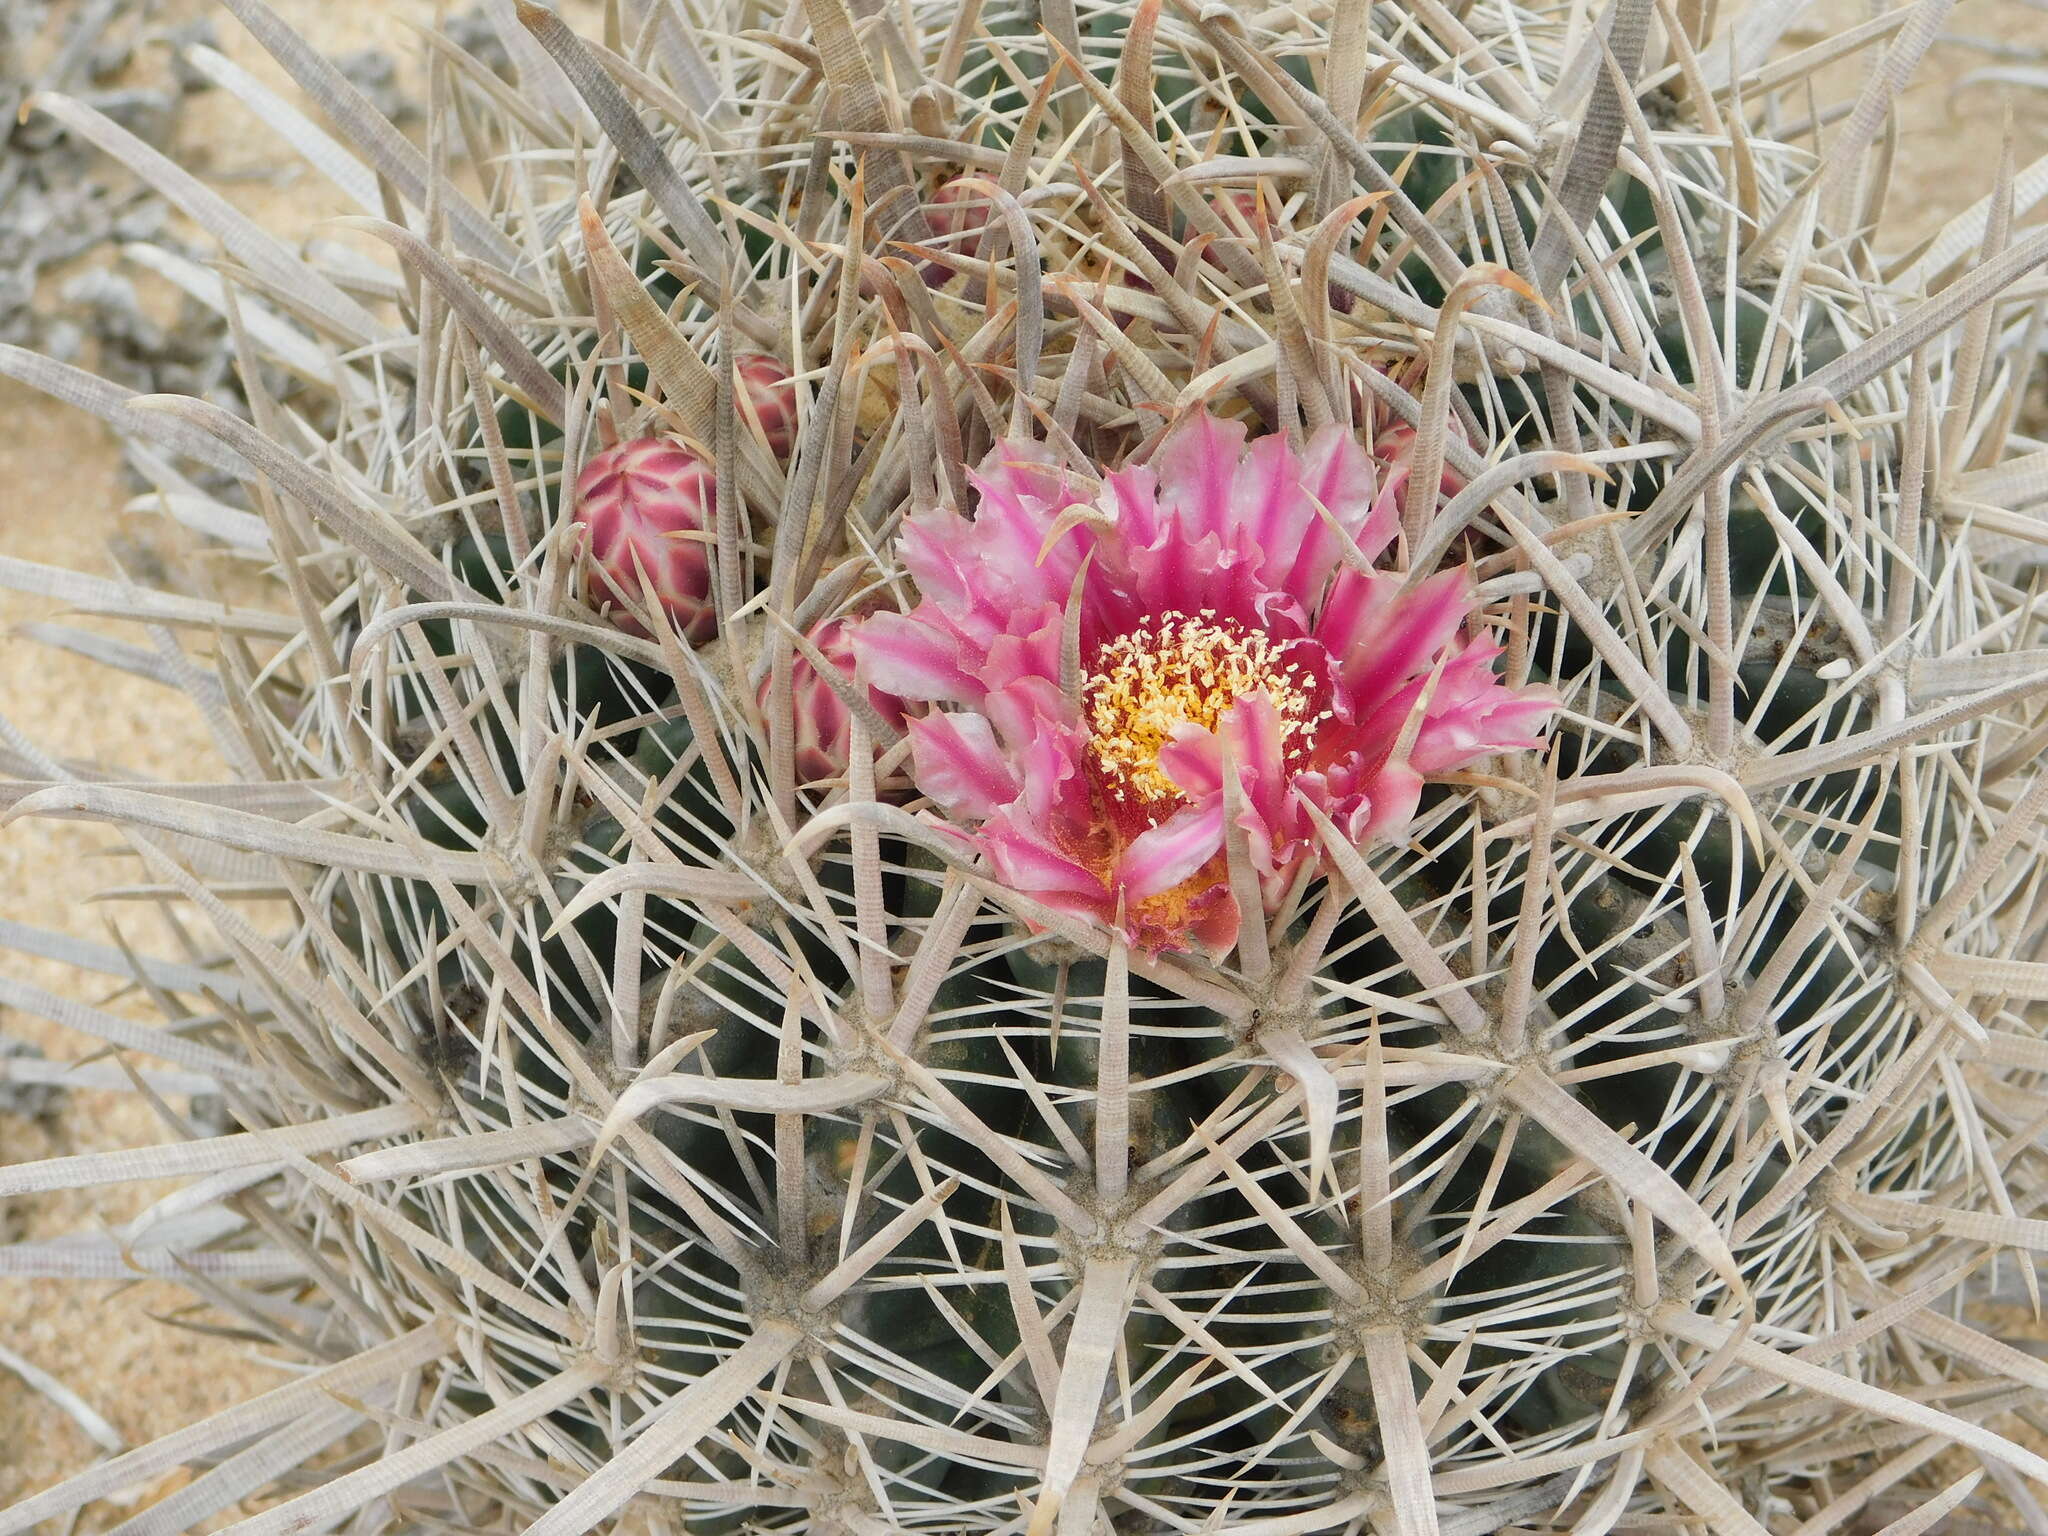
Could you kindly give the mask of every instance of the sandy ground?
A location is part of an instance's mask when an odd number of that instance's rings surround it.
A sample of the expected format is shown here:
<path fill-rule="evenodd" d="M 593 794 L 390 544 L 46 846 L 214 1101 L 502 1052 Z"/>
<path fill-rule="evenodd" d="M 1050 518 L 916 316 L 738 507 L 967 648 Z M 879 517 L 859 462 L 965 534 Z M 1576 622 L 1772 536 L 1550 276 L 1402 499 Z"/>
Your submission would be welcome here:
<path fill-rule="evenodd" d="M 159 1321 L 175 1316 L 218 1325 L 218 1315 L 192 1312 L 188 1295 L 167 1283 L 0 1282 L 0 1342 L 65 1382 L 134 1446 L 258 1392 L 280 1379 L 251 1347 Z M 108 539 L 129 529 L 171 551 L 186 547 L 155 517 L 123 519 L 126 498 L 113 437 L 96 420 L 0 380 L 0 555 L 82 570 L 106 572 Z M 118 761 L 147 774 L 186 779 L 219 778 L 225 771 L 202 723 L 177 693 L 60 655 L 6 632 L 0 635 L 0 713 L 51 755 Z M 149 909 L 133 903 L 93 904 L 94 892 L 134 877 L 136 867 L 105 829 L 34 819 L 0 832 L 0 917 L 106 940 L 112 922 L 141 949 L 176 954 L 175 939 Z M 293 169 L 290 152 L 256 129 L 236 101 L 219 91 L 188 97 L 173 154 L 240 208 L 291 239 L 347 209 L 325 180 Z M 0 1369 L 0 1507 L 91 1462 L 98 1450 L 69 1417 Z M 172 1135 L 135 1095 L 72 1091 L 60 1116 L 47 1124 L 0 1112 L 0 1162 L 155 1143 Z M 328 0 L 273 0 L 274 8 L 329 52 L 374 45 L 409 60 L 417 47 L 408 24 L 431 25 L 433 0 L 338 4 Z M 118 1224 L 171 1187 L 145 1184 L 16 1203 L 12 1235 L 28 1240 Z M 295 98 L 285 75 L 212 0 L 173 0 L 159 9 L 167 22 L 213 14 L 224 52 Z M 101 999 L 111 987 L 55 964 L 9 955 L 5 974 L 71 996 Z M 6 1011 L 0 1029 L 58 1058 L 87 1054 L 92 1043 L 20 1011 Z M 52 605 L 0 593 L 0 624 L 51 617 Z M 112 1505 L 95 1507 L 82 1529 L 102 1528 L 124 1516 Z M 145 57 L 131 71 L 143 79 L 161 78 L 165 60 Z M 151 1502 L 185 1478 L 175 1473 L 136 1502 Z M 111 1007 L 154 1021 L 151 1008 L 117 1001 Z"/>
<path fill-rule="evenodd" d="M 0 1341 L 68 1384 L 132 1446 L 248 1396 L 278 1378 L 251 1347 L 163 1323 L 188 1302 L 169 1285 L 0 1281 Z M 123 488 L 112 438 L 92 420 L 0 380 L 0 555 L 78 569 L 105 571 L 107 539 L 123 531 Z M 113 758 L 146 773 L 197 780 L 217 776 L 222 768 L 202 725 L 171 693 L 0 634 L 0 713 L 54 755 Z M 1927 233 L 1989 189 L 2006 113 L 2011 112 L 2021 165 L 2048 153 L 2048 93 L 1995 82 L 1957 87 L 1970 72 L 2001 61 L 1982 47 L 1945 43 L 1907 101 L 1890 213 L 1905 226 Z M 108 833 L 78 824 L 31 820 L 0 831 L 0 916 L 103 939 L 111 921 L 142 948 L 172 953 L 173 938 L 145 907 L 93 902 L 93 894 L 133 873 Z M 288 238 L 302 238 L 316 221 L 345 211 L 327 184 L 307 174 L 280 181 L 291 160 L 222 92 L 190 99 L 173 152 L 236 204 Z M 0 1507 L 91 1462 L 98 1450 L 61 1410 L 0 1368 Z M 50 1124 L 0 1113 L 0 1163 L 160 1141 L 167 1135 L 150 1110 L 132 1096 L 77 1091 Z M 376 45 L 411 58 L 410 23 L 431 23 L 434 0 L 271 0 L 323 50 Z M 20 1239 L 120 1223 L 163 1191 L 150 1185 L 20 1203 L 9 1215 Z M 1965 0 L 1951 17 L 1950 35 L 1994 40 L 2003 48 L 2048 48 L 2048 15 L 2018 0 Z M 6 975 L 71 995 L 104 998 L 110 990 L 53 964 L 8 956 Z M 84 1054 L 90 1044 L 24 1013 L 6 1012 L 3 1030 L 62 1058 Z M 225 52 L 289 94 L 296 92 L 223 11 L 215 16 Z M 1811 42 L 1864 14 L 1862 3 L 1821 6 L 1794 42 Z M 50 606 L 0 592 L 0 626 L 50 616 Z M 210 13 L 209 0 L 167 0 L 160 10 L 170 20 Z M 98 1505 L 80 1528 L 103 1529 L 124 1511 Z M 137 71 L 162 70 L 162 59 L 141 59 Z M 153 1500 L 175 1483 L 144 1491 Z"/>

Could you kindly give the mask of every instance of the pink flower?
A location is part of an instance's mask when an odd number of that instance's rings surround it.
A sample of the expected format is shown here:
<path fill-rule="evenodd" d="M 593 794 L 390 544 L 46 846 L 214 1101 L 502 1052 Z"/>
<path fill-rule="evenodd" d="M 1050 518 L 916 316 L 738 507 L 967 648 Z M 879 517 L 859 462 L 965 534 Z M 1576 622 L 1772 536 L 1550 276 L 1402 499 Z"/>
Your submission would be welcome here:
<path fill-rule="evenodd" d="M 791 669 L 791 709 L 795 731 L 795 760 L 798 782 L 807 783 L 836 778 L 845 772 L 850 748 L 851 714 L 838 692 L 818 675 L 809 659 L 799 652 Z M 850 681 L 855 677 L 855 661 L 848 622 L 832 618 L 812 628 L 807 639 Z M 866 699 L 886 722 L 900 729 L 904 718 L 904 701 L 869 686 Z M 766 678 L 760 686 L 760 700 L 765 708 L 771 687 Z"/>
<path fill-rule="evenodd" d="M 1237 774 L 1240 825 L 1269 912 L 1320 849 L 1310 804 L 1355 842 L 1400 829 L 1413 816 L 1424 778 L 1505 749 L 1533 747 L 1552 701 L 1498 681 L 1493 640 L 1461 633 L 1477 602 L 1469 574 L 1455 569 L 1421 578 L 1360 569 L 1394 539 L 1398 511 L 1366 451 L 1336 428 L 1320 433 L 1299 456 L 1277 435 L 1246 442 L 1241 423 L 1200 416 L 1169 438 L 1146 466 L 1112 472 L 1094 496 L 1071 483 L 1042 444 L 1000 444 L 974 477 L 980 504 L 974 521 L 943 510 L 909 520 L 900 548 L 923 599 L 911 613 L 870 616 L 852 632 L 859 676 L 871 686 L 937 707 L 908 723 L 916 784 L 987 858 L 999 878 L 1053 909 L 1107 923 L 1122 904 L 1130 938 L 1146 947 L 1229 949 L 1240 926 L 1224 853 L 1225 771 Z M 1061 684 L 1067 604 L 1079 578 L 1079 671 L 1072 697 Z"/>
<path fill-rule="evenodd" d="M 577 480 L 573 516 L 586 528 L 591 559 L 590 596 L 594 606 L 611 609 L 610 618 L 620 629 L 646 638 L 647 631 L 626 609 L 644 604 L 643 579 L 685 642 L 700 643 L 716 632 L 716 613 L 710 597 L 710 548 L 699 536 L 713 518 L 715 476 L 709 463 L 670 439 L 646 438 L 622 442 L 588 460 Z"/>

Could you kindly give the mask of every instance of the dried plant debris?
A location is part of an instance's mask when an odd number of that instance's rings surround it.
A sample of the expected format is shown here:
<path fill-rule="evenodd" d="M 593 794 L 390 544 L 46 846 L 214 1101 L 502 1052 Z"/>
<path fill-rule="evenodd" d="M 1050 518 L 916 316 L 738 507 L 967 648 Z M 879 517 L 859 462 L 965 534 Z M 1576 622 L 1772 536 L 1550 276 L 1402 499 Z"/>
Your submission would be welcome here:
<path fill-rule="evenodd" d="M 0 108 L 5 108 L 5 153 L 0 155 L 0 339 L 22 345 L 40 341 L 46 321 L 33 306 L 38 276 L 114 241 L 155 239 L 162 231 L 166 209 L 161 199 L 123 175 L 109 175 L 103 158 L 44 118 L 21 119 L 20 106 L 36 89 L 75 90 L 115 122 L 151 142 L 167 143 L 175 117 L 179 92 L 128 89 L 111 83 L 126 71 L 134 48 L 129 39 L 139 23 L 136 8 L 95 4 L 58 10 L 27 2 L 0 14 Z"/>
<path fill-rule="evenodd" d="M 216 75 L 194 65 L 193 50 L 217 52 L 219 37 L 211 17 L 170 22 L 156 0 L 91 0 L 74 6 L 8 5 L 0 16 L 0 101 L 8 131 L 0 158 L 0 344 L 18 345 L 60 362 L 79 363 L 137 393 L 168 392 L 207 398 L 245 415 L 247 409 L 232 373 L 228 323 L 194 288 L 204 290 L 213 247 L 181 236 L 172 223 L 174 200 L 110 160 L 94 144 L 52 117 L 19 110 L 36 91 L 66 94 L 147 146 L 175 143 L 184 96 L 216 87 Z M 379 111 L 402 121 L 416 115 L 389 55 L 369 48 L 338 62 L 347 78 L 373 97 Z M 147 270 L 181 287 L 169 316 L 152 321 L 138 301 L 134 276 Z"/>
<path fill-rule="evenodd" d="M 70 91 L 37 102 L 206 227 L 245 409 L 123 387 L 20 349 L 0 367 L 119 425 L 160 506 L 270 573 L 261 596 L 215 591 L 201 562 L 89 575 L 0 560 L 0 580 L 135 625 L 132 643 L 43 626 L 34 637 L 177 686 L 205 716 L 231 775 L 171 784 L 53 759 L 8 721 L 6 814 L 114 822 L 133 854 L 120 891 L 212 936 L 174 958 L 15 932 L 11 944 L 143 985 L 166 1027 L 4 981 L 6 1001 L 75 1030 L 168 1114 L 162 1146 L 0 1166 L 0 1197 L 170 1176 L 186 1184 L 119 1232 L 0 1246 L 0 1275 L 164 1274 L 307 1369 L 282 1388 L 0 1512 L 5 1536 L 190 1466 L 147 1529 L 955 1533 L 1857 1531 L 2041 1527 L 2048 1372 L 1984 1304 L 2037 1298 L 2045 1219 L 2048 447 L 2027 432 L 2048 232 L 2024 220 L 2044 167 L 1988 166 L 1984 200 L 1915 246 L 1886 223 L 1890 113 L 1946 12 L 1916 3 L 1784 56 L 1791 6 L 1204 6 L 1176 1 L 607 4 L 586 38 L 541 5 L 486 6 L 502 60 L 433 40 L 413 138 L 259 0 L 229 2 L 307 101 L 225 86 L 363 210 L 317 257 L 230 209 Z M 239 1129 L 197 1138 L 169 1094 L 210 1095 Z"/>

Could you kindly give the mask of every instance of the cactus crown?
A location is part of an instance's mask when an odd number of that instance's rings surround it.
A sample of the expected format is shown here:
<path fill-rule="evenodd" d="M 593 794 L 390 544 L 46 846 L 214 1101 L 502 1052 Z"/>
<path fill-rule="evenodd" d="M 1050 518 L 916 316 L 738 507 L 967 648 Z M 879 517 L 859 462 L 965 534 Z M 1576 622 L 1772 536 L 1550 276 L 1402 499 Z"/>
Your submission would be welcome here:
<path fill-rule="evenodd" d="M 437 44 L 424 152 L 401 139 L 259 0 L 226 0 L 348 140 L 329 172 L 382 185 L 394 217 L 358 221 L 396 260 L 372 279 L 300 261 L 76 100 L 38 104 L 160 183 L 221 238 L 249 415 L 115 388 L 12 351 L 0 367 L 109 415 L 180 504 L 214 506 L 193 465 L 239 480 L 278 594 L 268 608 L 132 587 L 100 604 L 181 634 L 248 783 L 230 795 L 35 759 L 13 812 L 121 822 L 159 898 L 215 925 L 203 968 L 136 958 L 181 1027 L 119 1042 L 219 1083 L 244 1135 L 0 1170 L 0 1194 L 177 1171 L 219 1181 L 219 1218 L 165 1208 L 144 1251 L 175 1252 L 211 1301 L 314 1360 L 266 1403 L 80 1475 L 0 1516 L 9 1533 L 190 1458 L 214 1462 L 153 1524 L 178 1529 L 270 1492 L 233 1530 L 488 1528 L 574 1536 L 636 1509 L 670 1530 L 1323 1531 L 1849 1528 L 1896 1504 L 1917 1521 L 2040 1485 L 2038 1364 L 1959 1319 L 1958 1298 L 2038 1250 L 2036 825 L 2044 805 L 2031 441 L 2018 428 L 2036 337 L 2013 285 L 2048 249 L 2013 227 L 2014 179 L 1907 259 L 1884 242 L 1882 122 L 1931 31 L 1908 14 L 1755 72 L 1785 15 L 1616 0 L 1596 26 L 1495 6 L 1000 4 L 615 5 L 600 43 L 521 3 L 513 83 Z M 1828 148 L 1760 131 L 1759 101 L 1852 46 L 1887 49 Z M 273 932 L 231 902 L 251 855 L 291 906 Z"/>

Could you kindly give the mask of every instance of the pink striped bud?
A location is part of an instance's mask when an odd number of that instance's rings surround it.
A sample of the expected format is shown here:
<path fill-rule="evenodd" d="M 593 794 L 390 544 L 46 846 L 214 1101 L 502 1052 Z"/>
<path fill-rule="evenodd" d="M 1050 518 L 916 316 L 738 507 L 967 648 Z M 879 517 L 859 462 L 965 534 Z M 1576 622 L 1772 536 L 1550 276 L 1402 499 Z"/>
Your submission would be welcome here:
<path fill-rule="evenodd" d="M 589 599 L 626 632 L 645 637 L 648 631 L 626 610 L 651 598 L 660 604 L 683 641 L 699 644 L 716 633 L 708 543 L 698 537 L 714 520 L 714 478 L 712 467 L 678 442 L 664 438 L 644 438 L 620 443 L 590 459 L 577 480 L 574 516 L 586 529 L 591 559 Z"/>
<path fill-rule="evenodd" d="M 797 392 L 790 374 L 776 358 L 763 354 L 741 354 L 734 361 L 738 384 L 761 427 L 768 448 L 779 459 L 787 458 L 794 447 L 798 431 Z"/>
<path fill-rule="evenodd" d="M 1394 479 L 1396 504 L 1405 510 L 1407 498 L 1406 478 L 1416 452 L 1417 434 L 1415 427 L 1406 420 L 1390 413 L 1373 431 L 1372 452 Z M 1467 484 L 1466 478 L 1445 461 L 1441 469 L 1440 495 L 1446 501 L 1458 494 Z M 1447 420 L 1448 438 L 1462 443 L 1467 440 L 1462 424 L 1454 414 Z"/>
<path fill-rule="evenodd" d="M 798 652 L 791 669 L 791 710 L 795 733 L 795 762 L 798 783 L 806 783 L 837 778 L 845 772 L 850 748 L 850 712 L 841 696 L 818 674 L 807 657 Z M 855 661 L 846 621 L 832 618 L 812 628 L 809 641 L 850 681 L 853 677 Z M 871 686 L 865 691 L 869 702 L 886 722 L 901 729 L 905 715 L 902 699 Z M 759 691 L 764 710 L 768 702 L 770 683 L 765 678 Z"/>
<path fill-rule="evenodd" d="M 976 257 L 981 245 L 981 231 L 989 222 L 993 212 L 991 195 L 984 185 L 958 178 L 940 185 L 926 209 L 927 222 L 936 236 L 956 236 L 960 238 L 942 241 L 944 248 L 969 258 Z"/>

